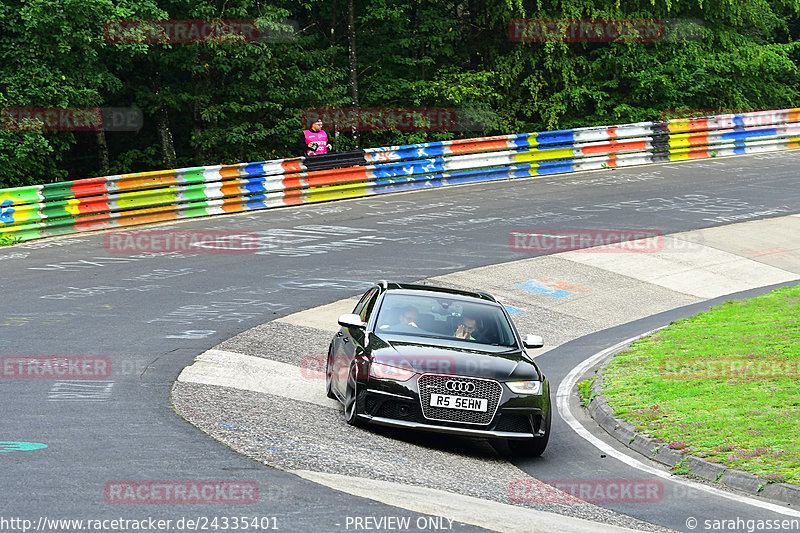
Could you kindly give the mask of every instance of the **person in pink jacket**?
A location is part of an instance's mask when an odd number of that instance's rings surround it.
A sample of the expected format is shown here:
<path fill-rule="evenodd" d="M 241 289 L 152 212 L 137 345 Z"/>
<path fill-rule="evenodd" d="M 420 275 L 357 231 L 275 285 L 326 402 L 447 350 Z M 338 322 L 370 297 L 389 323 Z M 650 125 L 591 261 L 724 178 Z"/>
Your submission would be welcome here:
<path fill-rule="evenodd" d="M 321 118 L 317 118 L 312 124 L 310 130 L 303 130 L 300 142 L 302 149 L 302 154 L 305 156 L 319 155 L 327 153 L 333 147 L 329 144 L 326 132 L 322 130 L 323 122 Z"/>

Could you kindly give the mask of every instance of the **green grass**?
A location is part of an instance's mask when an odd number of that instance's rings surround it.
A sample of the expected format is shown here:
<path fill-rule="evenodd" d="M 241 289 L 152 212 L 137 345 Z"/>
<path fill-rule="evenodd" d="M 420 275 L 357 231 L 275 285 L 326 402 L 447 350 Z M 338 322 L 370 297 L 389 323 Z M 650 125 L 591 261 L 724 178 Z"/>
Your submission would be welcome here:
<path fill-rule="evenodd" d="M 690 470 L 683 460 L 678 463 L 672 468 L 672 472 L 677 475 L 688 475 L 692 472 Z"/>
<path fill-rule="evenodd" d="M 1 235 L 0 236 L 0 246 L 9 246 L 17 243 L 22 241 L 22 239 L 18 237 L 9 237 Z"/>
<path fill-rule="evenodd" d="M 598 376 L 593 376 L 593 377 L 577 383 L 577 385 L 581 401 L 581 405 L 584 407 L 588 407 L 592 400 L 596 396 L 592 392 L 592 387 Z"/>
<path fill-rule="evenodd" d="M 800 286 L 781 289 L 767 295 L 749 300 L 727 302 L 697 316 L 674 323 L 650 337 L 642 339 L 614 358 L 604 373 L 604 394 L 617 415 L 671 448 L 734 468 L 764 476 L 771 482 L 800 483 L 800 290 Z"/>

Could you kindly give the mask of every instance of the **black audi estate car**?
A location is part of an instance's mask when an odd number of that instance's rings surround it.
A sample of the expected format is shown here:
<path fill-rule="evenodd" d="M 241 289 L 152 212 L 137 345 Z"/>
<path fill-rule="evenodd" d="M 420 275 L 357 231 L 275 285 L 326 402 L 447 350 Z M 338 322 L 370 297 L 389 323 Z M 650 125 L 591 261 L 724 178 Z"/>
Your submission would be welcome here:
<path fill-rule="evenodd" d="M 327 395 L 343 403 L 346 422 L 356 426 L 371 424 L 473 437 L 506 440 L 513 453 L 531 456 L 541 456 L 548 443 L 551 421 L 551 406 L 548 381 L 525 349 L 543 347 L 542 337 L 531 335 L 521 338 L 504 306 L 488 293 L 461 291 L 438 287 L 380 281 L 363 295 L 351 314 L 340 315 L 338 322 L 341 328 L 330 344 L 326 367 Z"/>

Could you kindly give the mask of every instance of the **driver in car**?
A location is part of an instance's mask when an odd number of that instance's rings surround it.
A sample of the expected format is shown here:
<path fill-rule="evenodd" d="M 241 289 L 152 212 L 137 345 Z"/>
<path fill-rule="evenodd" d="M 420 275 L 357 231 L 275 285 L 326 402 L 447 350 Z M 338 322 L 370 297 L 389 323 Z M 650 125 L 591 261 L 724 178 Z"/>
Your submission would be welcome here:
<path fill-rule="evenodd" d="M 466 316 L 462 316 L 461 320 L 454 334 L 455 337 L 457 338 L 469 340 L 476 340 L 473 334 L 477 328 L 477 319 Z"/>

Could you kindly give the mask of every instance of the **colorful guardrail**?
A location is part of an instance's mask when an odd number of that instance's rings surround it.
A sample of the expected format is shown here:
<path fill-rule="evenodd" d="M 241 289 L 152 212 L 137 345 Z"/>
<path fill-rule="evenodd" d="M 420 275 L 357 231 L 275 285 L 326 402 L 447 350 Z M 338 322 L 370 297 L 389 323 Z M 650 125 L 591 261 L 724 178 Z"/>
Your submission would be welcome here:
<path fill-rule="evenodd" d="M 25 241 L 42 237 L 179 219 L 363 196 L 430 187 L 690 159 L 716 157 L 800 148 L 800 108 L 542 132 L 366 149 L 362 151 L 328 155 L 325 160 L 300 158 L 127 174 L 0 190 L 0 238 L 9 241 Z"/>

